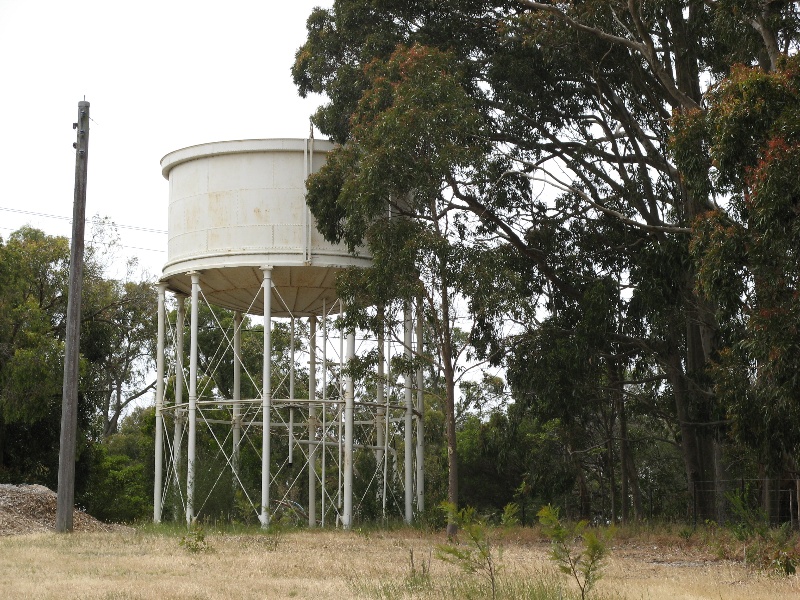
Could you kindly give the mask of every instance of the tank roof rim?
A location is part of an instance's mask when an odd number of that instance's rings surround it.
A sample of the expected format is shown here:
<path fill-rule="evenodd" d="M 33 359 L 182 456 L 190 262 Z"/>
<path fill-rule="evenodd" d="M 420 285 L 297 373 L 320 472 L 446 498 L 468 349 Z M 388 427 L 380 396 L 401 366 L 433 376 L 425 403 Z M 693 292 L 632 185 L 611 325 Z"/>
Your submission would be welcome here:
<path fill-rule="evenodd" d="M 306 141 L 313 140 L 314 144 L 320 144 L 314 151 L 326 152 L 334 148 L 337 144 L 327 139 L 299 138 L 250 138 L 252 139 L 229 140 L 202 143 L 177 149 L 168 153 L 161 158 L 162 175 L 167 179 L 172 168 L 189 161 L 203 158 L 233 154 L 240 154 L 266 152 L 297 151 L 304 151 Z"/>

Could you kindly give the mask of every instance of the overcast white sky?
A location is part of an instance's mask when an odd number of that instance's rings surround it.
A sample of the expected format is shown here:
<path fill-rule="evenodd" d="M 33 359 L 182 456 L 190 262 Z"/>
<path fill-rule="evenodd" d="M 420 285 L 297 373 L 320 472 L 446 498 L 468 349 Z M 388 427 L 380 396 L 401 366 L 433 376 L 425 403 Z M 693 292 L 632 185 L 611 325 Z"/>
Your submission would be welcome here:
<path fill-rule="evenodd" d="M 91 103 L 87 216 L 108 217 L 118 225 L 124 251 L 139 257 L 141 265 L 157 276 L 166 258 L 168 184 L 161 174 L 159 161 L 168 152 L 195 144 L 222 140 L 308 136 L 310 116 L 322 99 L 300 99 L 289 75 L 295 52 L 305 39 L 305 21 L 314 6 L 331 7 L 333 0 L 288 0 L 283 2 L 235 0 L 221 2 L 174 0 L 119 2 L 104 0 L 65 1 L 0 0 L 0 113 L 3 122 L 0 149 L 0 237 L 28 223 L 54 235 L 70 236 L 75 164 L 73 123 L 77 116 L 77 103 L 84 98 Z M 164 233 L 150 233 L 129 228 L 155 229 Z"/>

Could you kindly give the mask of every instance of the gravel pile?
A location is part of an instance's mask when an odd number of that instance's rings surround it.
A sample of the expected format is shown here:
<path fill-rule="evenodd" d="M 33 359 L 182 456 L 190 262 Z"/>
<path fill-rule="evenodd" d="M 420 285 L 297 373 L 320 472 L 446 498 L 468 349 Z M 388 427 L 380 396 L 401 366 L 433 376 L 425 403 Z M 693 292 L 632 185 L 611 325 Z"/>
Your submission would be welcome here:
<path fill-rule="evenodd" d="M 57 494 L 51 490 L 41 485 L 20 485 L 0 484 L 0 536 L 16 535 L 54 531 L 55 527 L 57 504 Z M 90 532 L 95 531 L 113 531 L 117 526 L 102 523 L 82 511 L 75 510 L 73 516 L 73 527 L 74 531 Z"/>

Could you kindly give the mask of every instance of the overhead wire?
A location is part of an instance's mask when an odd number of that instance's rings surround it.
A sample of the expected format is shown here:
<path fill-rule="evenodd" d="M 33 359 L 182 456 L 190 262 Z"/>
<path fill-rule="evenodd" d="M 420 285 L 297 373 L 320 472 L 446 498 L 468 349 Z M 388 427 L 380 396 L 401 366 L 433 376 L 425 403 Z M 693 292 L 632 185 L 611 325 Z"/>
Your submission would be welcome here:
<path fill-rule="evenodd" d="M 72 222 L 72 217 L 32 211 L 0 206 L 0 211 L 12 212 L 14 213 L 55 219 L 68 221 Z M 130 225 L 120 224 L 112 221 L 111 224 L 118 228 L 123 229 L 151 233 L 166 234 L 169 233 L 165 230 L 156 229 Z M 86 219 L 86 224 L 91 224 L 91 219 Z"/>
<path fill-rule="evenodd" d="M 72 217 L 65 216 L 0 206 L 0 211 L 10 212 L 17 214 L 39 217 L 72 222 Z M 119 229 L 165 235 L 169 232 L 163 230 L 131 225 L 121 224 L 111 221 L 110 224 Z M 151 252 L 166 253 L 166 249 L 158 249 L 120 244 L 121 248 L 129 250 L 137 250 Z M 2 230 L 16 231 L 20 227 L 12 227 L 0 226 Z M 90 225 L 93 223 L 93 219 L 86 219 L 86 223 Z"/>

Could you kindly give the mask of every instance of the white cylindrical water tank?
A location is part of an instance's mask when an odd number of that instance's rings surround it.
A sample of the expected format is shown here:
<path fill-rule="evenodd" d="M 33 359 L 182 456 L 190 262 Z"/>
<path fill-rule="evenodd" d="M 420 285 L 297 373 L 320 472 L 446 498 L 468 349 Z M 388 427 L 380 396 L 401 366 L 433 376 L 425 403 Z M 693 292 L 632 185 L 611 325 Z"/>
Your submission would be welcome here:
<path fill-rule="evenodd" d="M 257 298 L 263 277 L 262 268 L 271 266 L 273 283 L 272 314 L 277 316 L 321 314 L 323 305 L 331 306 L 336 301 L 335 276 L 339 270 L 352 266 L 367 267 L 371 261 L 363 254 L 353 257 L 344 245 L 331 244 L 322 237 L 305 203 L 305 177 L 324 165 L 326 153 L 334 147 L 329 141 L 294 139 L 269 139 L 218 142 L 193 146 L 169 153 L 161 160 L 162 172 L 169 182 L 168 259 L 161 278 L 173 291 L 189 294 L 191 289 L 191 272 L 201 272 L 203 295 L 214 305 L 253 314 L 263 314 L 263 298 Z"/>

